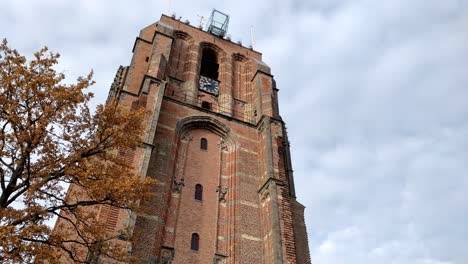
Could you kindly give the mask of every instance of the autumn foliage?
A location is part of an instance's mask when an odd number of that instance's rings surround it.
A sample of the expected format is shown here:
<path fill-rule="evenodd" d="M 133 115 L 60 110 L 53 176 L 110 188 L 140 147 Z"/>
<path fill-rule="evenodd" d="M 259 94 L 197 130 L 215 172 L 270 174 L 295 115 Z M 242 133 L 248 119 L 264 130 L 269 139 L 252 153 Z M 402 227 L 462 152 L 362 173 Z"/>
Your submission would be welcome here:
<path fill-rule="evenodd" d="M 60 55 L 48 52 L 46 47 L 35 53 L 32 60 L 28 61 L 15 50 L 9 48 L 5 39 L 0 46 L 0 178 L 1 182 L 0 209 L 0 263 L 53 263 L 60 262 L 59 256 L 65 256 L 74 263 L 87 261 L 77 251 L 88 252 L 99 249 L 99 253 L 112 258 L 124 258 L 126 252 L 116 249 L 110 241 L 116 237 L 105 233 L 97 221 L 94 209 L 101 205 L 135 210 L 139 200 L 144 198 L 153 181 L 138 176 L 133 167 L 118 156 L 119 150 L 136 149 L 140 145 L 145 113 L 141 111 L 127 111 L 114 102 L 99 106 L 92 112 L 88 105 L 92 95 L 84 90 L 93 84 L 92 74 L 79 78 L 75 84 L 65 84 L 64 75 L 53 70 Z M 57 218 L 68 228 L 52 232 L 50 220 Z M 66 195 L 70 185 L 76 192 Z"/>

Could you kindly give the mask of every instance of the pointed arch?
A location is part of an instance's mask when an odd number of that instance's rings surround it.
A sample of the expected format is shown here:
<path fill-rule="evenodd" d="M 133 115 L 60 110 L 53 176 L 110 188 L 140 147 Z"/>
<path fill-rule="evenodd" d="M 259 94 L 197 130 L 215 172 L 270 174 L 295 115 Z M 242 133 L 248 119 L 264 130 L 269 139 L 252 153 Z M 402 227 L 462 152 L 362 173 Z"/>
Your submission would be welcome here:
<path fill-rule="evenodd" d="M 185 134 L 191 130 L 199 128 L 208 130 L 214 133 L 222 138 L 223 142 L 226 146 L 228 151 L 232 151 L 236 149 L 238 144 L 238 140 L 236 136 L 232 133 L 230 128 L 226 125 L 218 120 L 212 117 L 208 116 L 193 116 L 182 119 L 178 122 L 176 126 L 176 135 L 181 139 Z"/>

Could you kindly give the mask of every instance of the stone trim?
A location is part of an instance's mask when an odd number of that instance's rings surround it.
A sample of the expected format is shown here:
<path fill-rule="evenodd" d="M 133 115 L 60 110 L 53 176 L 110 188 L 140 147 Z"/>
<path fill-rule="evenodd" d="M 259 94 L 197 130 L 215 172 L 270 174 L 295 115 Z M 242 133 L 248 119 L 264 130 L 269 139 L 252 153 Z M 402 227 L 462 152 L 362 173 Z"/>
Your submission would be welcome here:
<path fill-rule="evenodd" d="M 226 125 L 214 118 L 209 116 L 192 116 L 183 119 L 178 122 L 176 126 L 176 133 L 179 137 L 183 137 L 188 131 L 199 128 L 208 130 L 216 134 L 222 138 L 226 146 L 228 151 L 232 151 L 236 149 L 238 144 L 238 141 L 234 134 L 232 133 L 230 128 Z"/>

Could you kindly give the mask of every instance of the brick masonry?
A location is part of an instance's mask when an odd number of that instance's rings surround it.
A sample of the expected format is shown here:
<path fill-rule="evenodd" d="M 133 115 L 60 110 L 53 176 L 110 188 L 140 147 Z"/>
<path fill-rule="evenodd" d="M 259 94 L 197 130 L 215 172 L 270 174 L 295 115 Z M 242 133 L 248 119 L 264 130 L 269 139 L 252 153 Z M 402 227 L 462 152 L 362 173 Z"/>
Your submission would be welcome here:
<path fill-rule="evenodd" d="M 269 68 L 261 59 L 261 53 L 215 36 L 200 29 L 163 15 L 159 21 L 142 29 L 134 44 L 131 64 L 126 67 L 120 67 L 108 98 L 117 98 L 122 105 L 131 109 L 145 107 L 149 113 L 143 147 L 135 150 L 122 150 L 121 154 L 132 164 L 142 177 L 151 177 L 158 180 L 150 200 L 141 203 L 142 210 L 139 214 L 118 211 L 112 208 L 99 208 L 107 229 L 114 232 L 117 227 L 126 226 L 132 230 L 130 241 L 133 255 L 140 257 L 142 263 L 310 263 L 310 259 L 303 213 L 304 207 L 296 200 L 286 130 L 278 111 L 277 89 Z M 212 95 L 198 89 L 199 74 L 203 49 L 211 49 L 216 53 L 219 66 L 219 96 Z M 200 236 L 199 251 L 191 250 L 191 237 L 195 233 Z M 203 185 L 203 195 L 201 201 L 195 199 L 195 184 Z M 200 141 L 204 137 L 208 143 L 207 151 L 200 148 Z M 200 106 L 203 101 L 210 103 L 211 109 L 205 109 Z"/>

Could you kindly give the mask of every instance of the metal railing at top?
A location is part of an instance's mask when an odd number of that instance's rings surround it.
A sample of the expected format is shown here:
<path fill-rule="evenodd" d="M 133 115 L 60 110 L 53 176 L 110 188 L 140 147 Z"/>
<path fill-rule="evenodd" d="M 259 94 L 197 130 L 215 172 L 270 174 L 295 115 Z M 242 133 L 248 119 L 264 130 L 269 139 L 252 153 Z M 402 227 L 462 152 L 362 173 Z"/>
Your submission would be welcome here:
<path fill-rule="evenodd" d="M 167 90 L 165 96 L 181 102 L 187 103 L 194 106 L 216 113 L 239 120 L 245 122 L 253 124 L 255 123 L 255 118 L 253 110 L 249 109 L 246 109 L 246 103 L 242 102 L 233 102 L 232 107 L 226 106 L 219 102 L 222 98 L 206 93 L 198 96 L 193 96 L 184 91 Z"/>

